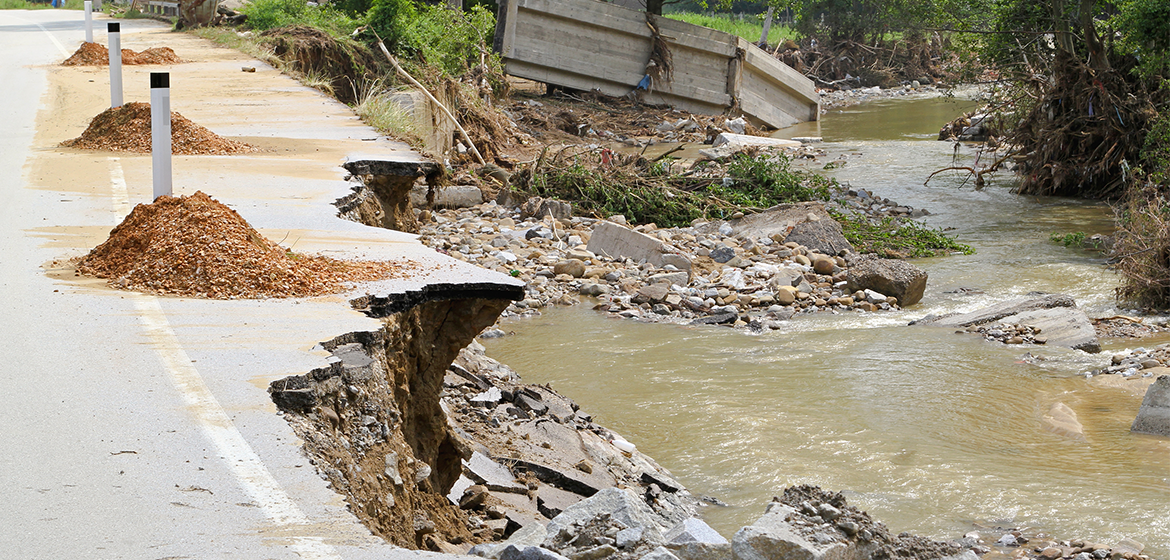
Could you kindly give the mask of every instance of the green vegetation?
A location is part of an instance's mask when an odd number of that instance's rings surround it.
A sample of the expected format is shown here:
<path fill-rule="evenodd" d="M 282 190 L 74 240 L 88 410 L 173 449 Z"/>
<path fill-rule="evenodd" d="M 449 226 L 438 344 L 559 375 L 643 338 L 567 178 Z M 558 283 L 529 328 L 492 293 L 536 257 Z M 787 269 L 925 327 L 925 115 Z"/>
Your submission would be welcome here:
<path fill-rule="evenodd" d="M 1086 234 L 1083 232 L 1074 232 L 1064 234 L 1054 233 L 1050 235 L 1050 240 L 1069 248 L 1078 248 L 1083 247 L 1086 239 Z"/>
<path fill-rule="evenodd" d="M 15 9 L 37 10 L 42 9 L 55 9 L 50 2 L 31 2 L 27 0 L 0 0 L 0 9 L 6 10 Z M 64 6 L 59 9 L 76 10 L 84 10 L 84 0 L 66 0 Z"/>
<path fill-rule="evenodd" d="M 600 158 L 593 152 L 565 156 L 563 151 L 551 156 L 544 154 L 534 165 L 513 176 L 513 186 L 519 193 L 572 201 L 581 212 L 601 216 L 622 214 L 633 223 L 654 223 L 661 227 L 687 226 L 696 219 L 727 219 L 737 212 L 755 212 L 781 203 L 828 199 L 832 180 L 813 174 L 793 170 L 787 157 L 782 154 L 749 156 L 741 154 L 733 158 L 726 167 L 726 176 L 718 170 L 706 177 L 701 163 L 697 174 L 687 176 L 669 173 L 661 161 L 647 161 L 637 156 L 613 156 L 618 162 L 608 168 L 600 164 Z"/>
<path fill-rule="evenodd" d="M 834 182 L 820 175 L 792 170 L 790 159 L 782 153 L 770 157 L 756 156 L 741 153 L 733 157 L 727 169 L 728 175 L 731 180 L 729 184 L 712 184 L 707 190 L 713 195 L 745 208 L 766 208 L 777 204 L 817 200 L 826 201 L 830 199 L 829 188 Z"/>
<path fill-rule="evenodd" d="M 364 122 L 383 133 L 417 147 L 423 146 L 423 142 L 420 137 L 413 116 L 391 99 L 394 90 L 387 87 L 383 82 L 379 81 L 365 86 L 354 108 L 355 112 Z"/>
<path fill-rule="evenodd" d="M 973 254 L 975 250 L 967 245 L 959 243 L 944 234 L 942 230 L 931 228 L 910 220 L 899 220 L 889 216 L 875 223 L 864 216 L 848 215 L 838 212 L 832 212 L 833 217 L 842 225 L 844 235 L 860 253 L 875 253 L 884 257 L 903 258 L 929 257 L 952 253 Z"/>
<path fill-rule="evenodd" d="M 757 15 L 683 12 L 682 12 L 666 13 L 665 17 L 692 24 L 706 27 L 738 36 L 754 43 L 760 40 L 763 27 L 763 15 Z M 766 42 L 772 46 L 789 39 L 796 39 L 796 33 L 791 29 L 773 22 Z"/>
<path fill-rule="evenodd" d="M 349 37 L 355 29 L 361 25 L 360 20 L 352 18 L 344 12 L 326 5 L 322 6 L 310 5 L 302 0 L 254 0 L 240 8 L 248 16 L 247 23 L 253 30 L 260 31 L 292 25 L 305 25 L 317 28 L 339 39 Z"/>

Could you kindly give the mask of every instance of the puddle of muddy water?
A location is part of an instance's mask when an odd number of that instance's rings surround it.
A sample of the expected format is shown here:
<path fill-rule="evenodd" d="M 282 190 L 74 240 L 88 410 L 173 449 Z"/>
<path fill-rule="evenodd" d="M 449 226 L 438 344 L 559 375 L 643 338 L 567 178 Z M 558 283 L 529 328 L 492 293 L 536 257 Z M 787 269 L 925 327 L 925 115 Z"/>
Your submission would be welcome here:
<path fill-rule="evenodd" d="M 846 492 L 850 500 L 899 531 L 913 531 L 939 538 L 953 538 L 989 522 L 1034 527 L 1061 538 L 1079 537 L 1111 544 L 1126 536 L 1147 544 L 1147 554 L 1170 558 L 1170 442 L 1127 432 L 1140 403 L 1140 393 L 1084 380 L 1083 372 L 1104 365 L 1110 352 L 1150 343 L 1111 342 L 1101 356 L 1047 347 L 1008 347 L 944 330 L 903 326 L 929 313 L 967 310 L 1035 290 L 1069 293 L 1093 316 L 1119 314 L 1111 296 L 1118 281 L 1098 254 L 1068 249 L 1048 240 L 1052 232 L 1110 233 L 1110 209 L 1101 203 L 1013 196 L 1006 175 L 977 192 L 959 175 L 940 176 L 923 186 L 927 174 L 951 164 L 952 144 L 934 140 L 939 126 L 972 107 L 968 101 L 882 101 L 825 115 L 823 122 L 781 134 L 824 136 L 825 161 L 842 158 L 847 164 L 829 173 L 842 182 L 934 213 L 925 220 L 976 248 L 977 254 L 916 260 L 931 276 L 922 304 L 893 314 L 825 314 L 795 319 L 783 330 L 755 336 L 720 328 L 670 326 L 611 319 L 582 306 L 546 310 L 542 317 L 507 321 L 503 327 L 515 335 L 484 342 L 492 356 L 514 367 L 528 383 L 550 383 L 666 466 L 696 493 L 714 495 L 731 506 L 705 510 L 706 519 L 727 536 L 759 516 L 766 501 L 790 484 L 811 483 Z M 1049 429 L 1043 416 L 1059 401 L 1069 405 L 1084 427 L 1082 438 Z M 961 287 L 983 292 L 968 295 L 947 293 Z M 969 164 L 974 149 L 962 146 L 960 152 Z"/>

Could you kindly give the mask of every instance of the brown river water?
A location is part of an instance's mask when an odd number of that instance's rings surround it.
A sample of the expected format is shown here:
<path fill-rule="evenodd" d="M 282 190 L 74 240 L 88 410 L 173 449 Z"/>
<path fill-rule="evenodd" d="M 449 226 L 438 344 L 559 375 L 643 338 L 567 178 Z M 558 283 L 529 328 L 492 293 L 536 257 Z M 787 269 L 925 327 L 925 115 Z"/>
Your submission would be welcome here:
<path fill-rule="evenodd" d="M 1146 544 L 1146 554 L 1170 559 L 1170 441 L 1128 433 L 1141 393 L 1090 383 L 1083 373 L 1105 365 L 1113 351 L 1169 341 L 1110 342 L 1098 356 L 1058 348 L 1005 346 L 941 329 L 904 326 L 929 313 L 968 310 L 1033 291 L 1071 293 L 1092 317 L 1120 314 L 1111 294 L 1118 281 L 1099 254 L 1063 247 L 1048 240 L 1052 232 L 1110 233 L 1112 212 L 1103 204 L 1066 199 L 1022 197 L 1009 193 L 1012 178 L 1005 173 L 978 192 L 959 174 L 940 175 L 923 187 L 927 174 L 951 164 L 952 144 L 935 140 L 939 126 L 974 106 L 970 101 L 937 99 L 879 101 L 830 113 L 820 122 L 780 132 L 779 136 L 824 136 L 825 161 L 842 158 L 847 164 L 829 173 L 842 182 L 933 213 L 924 222 L 945 229 L 978 252 L 912 261 L 931 275 L 924 301 L 900 312 L 800 315 L 783 330 L 756 335 L 724 328 L 647 324 L 611 318 L 583 306 L 547 309 L 539 318 L 505 320 L 501 327 L 514 335 L 485 341 L 489 355 L 515 368 L 528 383 L 549 383 L 665 466 L 696 494 L 715 496 L 729 506 L 704 508 L 703 517 L 727 537 L 762 514 L 764 504 L 786 486 L 805 482 L 845 492 L 850 501 L 893 528 L 947 540 L 984 527 L 1029 527 L 1058 539 L 1078 537 L 1111 545 L 1125 536 Z M 1071 406 L 1084 426 L 1084 437 L 1071 437 L 1046 429 L 1042 416 L 1058 401 Z M 959 153 L 968 166 L 975 152 L 966 146 Z M 961 287 L 983 293 L 951 293 Z"/>

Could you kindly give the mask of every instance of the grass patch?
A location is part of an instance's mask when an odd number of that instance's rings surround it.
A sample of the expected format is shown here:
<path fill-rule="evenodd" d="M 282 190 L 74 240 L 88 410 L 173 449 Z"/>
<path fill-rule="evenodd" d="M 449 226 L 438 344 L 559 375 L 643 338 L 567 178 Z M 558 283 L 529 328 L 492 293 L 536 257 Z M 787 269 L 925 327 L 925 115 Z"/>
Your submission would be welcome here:
<path fill-rule="evenodd" d="M 24 10 L 56 9 L 79 10 L 84 10 L 84 0 L 66 0 L 65 4 L 60 8 L 54 8 L 50 2 L 30 2 L 27 0 L 0 0 L 0 9 L 7 10 L 19 9 Z"/>
<path fill-rule="evenodd" d="M 763 27 L 763 15 L 706 14 L 687 12 L 676 12 L 664 15 L 668 18 L 725 32 L 741 37 L 753 43 L 759 42 Z M 792 29 L 779 25 L 774 22 L 770 30 L 767 40 L 767 44 L 774 45 L 788 39 L 795 40 L 796 34 Z"/>
<path fill-rule="evenodd" d="M 967 245 L 960 243 L 945 235 L 942 230 L 925 226 L 913 221 L 904 221 L 888 217 L 876 222 L 863 217 L 831 211 L 832 216 L 842 225 L 844 235 L 860 253 L 875 253 L 881 256 L 891 258 L 913 258 L 937 256 L 951 253 L 974 254 L 974 249 Z"/>
<path fill-rule="evenodd" d="M 364 85 L 358 102 L 353 108 L 356 114 L 366 123 L 380 132 L 416 147 L 421 147 L 424 143 L 418 130 L 413 115 L 391 99 L 396 90 L 387 88 L 382 82 Z"/>
<path fill-rule="evenodd" d="M 294 25 L 305 25 L 317 28 L 338 39 L 348 38 L 362 23 L 358 20 L 350 17 L 343 12 L 327 5 L 321 6 L 311 5 L 303 0 L 254 0 L 242 7 L 241 11 L 247 15 L 247 23 L 250 28 L 257 32 L 279 27 Z"/>

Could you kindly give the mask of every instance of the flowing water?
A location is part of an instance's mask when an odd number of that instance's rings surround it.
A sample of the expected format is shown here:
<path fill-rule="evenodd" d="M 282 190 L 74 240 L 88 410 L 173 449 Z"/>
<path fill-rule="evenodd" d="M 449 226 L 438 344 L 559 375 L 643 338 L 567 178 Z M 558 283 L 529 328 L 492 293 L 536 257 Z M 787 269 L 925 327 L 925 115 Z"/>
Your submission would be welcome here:
<path fill-rule="evenodd" d="M 549 383 L 660 462 L 695 493 L 717 497 L 729 506 L 705 508 L 704 518 L 727 536 L 757 518 L 768 500 L 790 484 L 810 483 L 846 492 L 849 500 L 893 528 L 946 539 L 986 526 L 1032 527 L 1058 538 L 1080 537 L 1109 544 L 1127 536 L 1145 544 L 1150 555 L 1170 559 L 1170 441 L 1128 433 L 1142 393 L 1117 381 L 1118 388 L 1085 379 L 1084 372 L 1100 366 L 1127 343 L 1113 343 L 1099 356 L 1056 348 L 1010 347 L 940 329 L 904 325 L 929 313 L 968 310 L 1032 291 L 1070 293 L 1092 317 L 1117 314 L 1111 291 L 1119 282 L 1098 254 L 1063 247 L 1048 240 L 1052 232 L 1110 233 L 1111 210 L 1098 202 L 1014 196 L 1005 176 L 976 191 L 961 173 L 945 173 L 922 185 L 929 173 L 952 164 L 952 145 L 934 140 L 941 125 L 974 105 L 966 100 L 926 99 L 880 101 L 828 114 L 819 122 L 780 132 L 789 136 L 823 135 L 828 159 L 847 162 L 829 173 L 840 181 L 898 202 L 930 210 L 926 223 L 943 228 L 977 250 L 976 254 L 915 260 L 931 277 L 922 303 L 900 312 L 800 315 L 781 330 L 759 335 L 723 328 L 661 325 L 614 319 L 583 306 L 548 309 L 538 318 L 508 320 L 502 327 L 515 335 L 484 342 L 490 355 L 515 368 L 528 383 Z M 1047 429 L 1042 417 L 1058 401 L 1072 407 L 1085 429 L 1082 437 Z M 968 166 L 975 153 L 965 146 L 959 155 Z"/>

